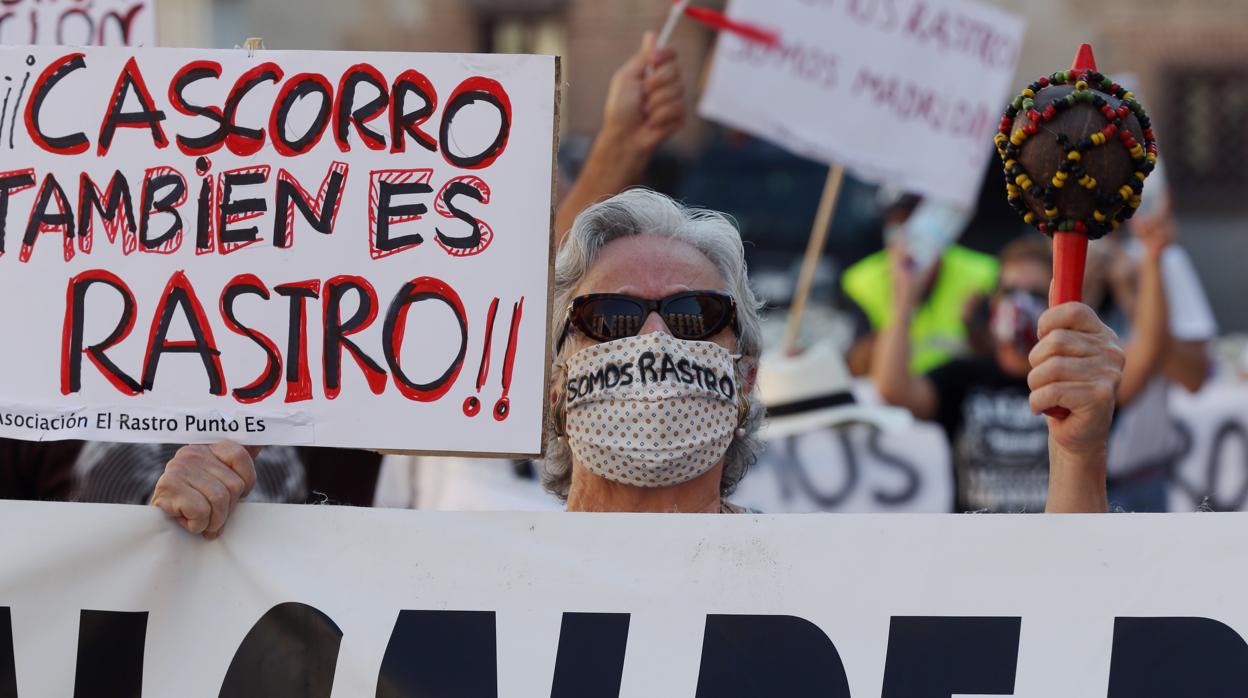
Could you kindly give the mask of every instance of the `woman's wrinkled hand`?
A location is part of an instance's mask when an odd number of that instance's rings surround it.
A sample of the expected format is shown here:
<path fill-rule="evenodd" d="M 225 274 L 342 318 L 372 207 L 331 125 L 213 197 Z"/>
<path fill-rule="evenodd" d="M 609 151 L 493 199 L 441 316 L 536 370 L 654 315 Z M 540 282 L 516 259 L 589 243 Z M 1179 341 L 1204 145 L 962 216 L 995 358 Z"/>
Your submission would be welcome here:
<path fill-rule="evenodd" d="M 192 534 L 202 534 L 205 539 L 211 540 L 219 537 L 230 515 L 240 501 L 249 493 L 256 483 L 255 458 L 261 447 L 247 447 L 228 441 L 208 445 L 191 445 L 182 447 L 168 463 L 153 492 L 151 503 L 166 513 Z"/>

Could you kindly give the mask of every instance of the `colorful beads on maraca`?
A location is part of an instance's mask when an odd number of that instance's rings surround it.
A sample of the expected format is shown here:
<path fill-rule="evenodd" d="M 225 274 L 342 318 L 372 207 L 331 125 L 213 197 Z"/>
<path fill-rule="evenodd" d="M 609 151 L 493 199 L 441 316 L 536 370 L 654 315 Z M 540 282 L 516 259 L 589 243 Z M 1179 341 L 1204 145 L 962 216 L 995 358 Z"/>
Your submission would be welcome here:
<path fill-rule="evenodd" d="M 1139 206 L 1142 185 L 1157 163 L 1158 148 L 1147 112 L 1132 93 L 1096 70 L 1072 69 L 1041 77 L 1023 89 L 1005 110 L 993 139 L 1004 166 L 1008 201 L 1028 223 L 1047 235 L 1057 231 L 1076 231 L 1094 238 L 1113 230 Z M 1019 162 L 1019 157 L 1029 138 L 1040 134 L 1040 124 L 1053 121 L 1059 113 L 1078 104 L 1089 104 L 1107 121 L 1100 129 L 1079 137 L 1051 130 L 1064 156 L 1053 176 L 1037 185 Z M 1097 192 L 1098 180 L 1084 169 L 1083 156 L 1089 151 L 1110 145 L 1116 140 L 1132 159 L 1134 179 L 1109 195 Z M 1062 218 L 1056 197 L 1071 180 L 1094 195 L 1097 207 L 1086 219 Z M 1042 89 L 1066 84 L 1073 88 L 1067 95 L 1052 100 L 1041 109 L 1037 104 L 1037 98 Z M 1132 114 L 1139 121 L 1142 142 L 1127 128 L 1126 121 Z"/>

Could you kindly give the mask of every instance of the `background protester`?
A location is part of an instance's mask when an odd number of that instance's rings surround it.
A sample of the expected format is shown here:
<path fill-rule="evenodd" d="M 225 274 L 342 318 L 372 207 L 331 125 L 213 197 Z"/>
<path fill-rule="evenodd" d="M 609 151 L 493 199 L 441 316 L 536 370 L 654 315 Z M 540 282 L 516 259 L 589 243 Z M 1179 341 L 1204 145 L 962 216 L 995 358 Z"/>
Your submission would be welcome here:
<path fill-rule="evenodd" d="M 916 275 L 906 262 L 904 246 L 899 240 L 889 250 L 895 303 L 892 317 L 876 342 L 871 373 L 883 400 L 909 409 L 917 418 L 938 421 L 945 429 L 952 446 L 958 510 L 1030 513 L 1044 509 L 1049 486 L 1050 430 L 1055 424 L 1035 412 L 1027 375 L 1033 369 L 1029 359 L 1040 339 L 1035 331 L 1044 309 L 1053 267 L 1047 241 L 1033 236 L 1010 244 L 1002 253 L 1000 283 L 992 302 L 992 330 L 995 338 L 992 355 L 957 358 L 922 376 L 911 375 L 909 330 L 922 290 Z"/>
<path fill-rule="evenodd" d="M 1218 329 L 1199 279 L 1186 252 L 1174 242 L 1177 230 L 1167 196 L 1164 203 L 1153 214 L 1136 216 L 1128 224 L 1131 235 L 1122 230 L 1105 242 L 1090 261 L 1085 287 L 1106 323 L 1125 339 L 1126 362 L 1118 397 L 1119 411 L 1111 433 L 1108 471 L 1111 506 L 1131 511 L 1165 512 L 1172 465 L 1182 441 L 1169 412 L 1167 395 L 1172 384 L 1193 392 L 1202 388 L 1210 372 L 1209 343 Z"/>
<path fill-rule="evenodd" d="M 934 260 L 919 260 L 910 248 L 905 264 L 915 275 L 920 292 L 909 332 L 911 344 L 910 371 L 921 375 L 969 351 L 967 315 L 972 302 L 991 293 L 997 282 L 998 265 L 994 257 L 951 243 L 942 250 L 934 250 L 939 256 Z M 860 260 L 845 270 L 841 277 L 841 290 L 851 302 L 849 310 L 855 321 L 855 338 L 845 359 L 853 375 L 870 375 L 874 346 L 881 330 L 891 318 L 893 284 L 889 251 L 884 249 Z M 914 221 L 916 211 L 924 205 L 918 196 L 903 195 L 884 213 L 884 240 L 912 240 L 907 226 L 912 223 L 923 226 L 923 221 Z M 943 235 L 956 239 L 961 233 L 962 224 L 954 224 L 957 230 L 940 230 L 917 233 L 924 236 Z M 948 224 L 948 221 L 933 221 L 930 225 Z"/>

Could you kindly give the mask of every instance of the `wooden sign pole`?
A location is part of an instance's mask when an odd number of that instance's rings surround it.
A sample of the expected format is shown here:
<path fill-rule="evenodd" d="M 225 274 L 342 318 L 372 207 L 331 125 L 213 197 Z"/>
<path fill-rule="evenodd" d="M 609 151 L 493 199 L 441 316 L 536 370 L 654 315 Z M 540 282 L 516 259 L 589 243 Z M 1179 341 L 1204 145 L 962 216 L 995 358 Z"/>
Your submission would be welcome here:
<path fill-rule="evenodd" d="M 815 273 L 824 249 L 838 199 L 844 175 L 844 166 L 837 164 L 830 168 L 817 210 L 798 281 L 790 307 L 784 346 L 787 354 L 791 356 L 799 353 L 798 342 L 802 317 L 813 285 Z"/>

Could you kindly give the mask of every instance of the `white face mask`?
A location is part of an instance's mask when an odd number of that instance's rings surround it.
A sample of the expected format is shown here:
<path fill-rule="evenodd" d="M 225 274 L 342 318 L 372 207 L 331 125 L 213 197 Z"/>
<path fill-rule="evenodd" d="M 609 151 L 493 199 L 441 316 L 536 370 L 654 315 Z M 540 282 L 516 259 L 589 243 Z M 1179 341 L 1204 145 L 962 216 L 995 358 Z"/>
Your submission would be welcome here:
<path fill-rule="evenodd" d="M 624 484 L 645 487 L 664 487 L 686 482 L 704 474 L 721 461 L 737 429 L 738 409 L 734 356 L 713 342 L 682 340 L 662 331 L 593 345 L 572 355 L 566 363 L 566 436 L 573 455 L 582 466 L 607 479 Z"/>

